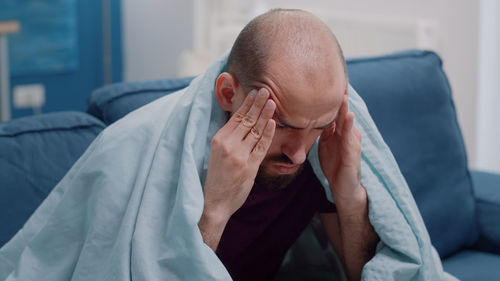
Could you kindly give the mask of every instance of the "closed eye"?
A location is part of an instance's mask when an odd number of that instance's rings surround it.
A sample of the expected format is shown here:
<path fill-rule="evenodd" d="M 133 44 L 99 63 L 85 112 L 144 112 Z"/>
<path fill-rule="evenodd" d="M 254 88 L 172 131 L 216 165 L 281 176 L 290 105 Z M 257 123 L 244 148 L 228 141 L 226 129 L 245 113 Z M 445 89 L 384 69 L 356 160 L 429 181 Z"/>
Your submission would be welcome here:
<path fill-rule="evenodd" d="M 301 128 L 297 127 L 287 124 L 282 121 L 281 120 L 277 114 L 274 114 L 276 115 L 272 118 L 276 121 L 276 128 L 279 129 L 283 129 L 302 130 L 306 128 Z M 336 126 L 336 121 L 337 117 L 335 117 L 331 122 L 323 126 L 314 128 L 316 130 L 324 130 L 330 127 L 331 126 Z"/>
<path fill-rule="evenodd" d="M 290 127 L 286 125 L 278 123 L 277 121 L 276 123 L 276 128 L 279 129 L 289 129 Z"/>
<path fill-rule="evenodd" d="M 316 128 L 314 129 L 320 130 L 324 130 L 328 128 L 333 126 L 335 129 L 336 125 L 336 120 L 333 120 L 332 122 L 324 126 Z"/>

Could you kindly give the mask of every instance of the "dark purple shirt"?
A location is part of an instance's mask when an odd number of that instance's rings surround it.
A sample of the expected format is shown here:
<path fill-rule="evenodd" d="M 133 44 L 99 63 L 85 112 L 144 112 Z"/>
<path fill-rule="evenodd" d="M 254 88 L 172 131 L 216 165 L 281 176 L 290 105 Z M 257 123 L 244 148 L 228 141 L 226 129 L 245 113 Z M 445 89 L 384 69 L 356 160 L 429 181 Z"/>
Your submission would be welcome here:
<path fill-rule="evenodd" d="M 307 226 L 316 212 L 336 212 L 335 205 L 327 200 L 323 187 L 314 174 L 310 165 L 307 161 L 302 171 L 289 186 L 280 191 L 269 190 L 262 186 L 254 185 L 246 201 L 240 209 L 234 213 L 228 222 L 219 243 L 217 254 L 235 281 L 246 280 L 270 280 L 276 274 L 287 251 Z"/>

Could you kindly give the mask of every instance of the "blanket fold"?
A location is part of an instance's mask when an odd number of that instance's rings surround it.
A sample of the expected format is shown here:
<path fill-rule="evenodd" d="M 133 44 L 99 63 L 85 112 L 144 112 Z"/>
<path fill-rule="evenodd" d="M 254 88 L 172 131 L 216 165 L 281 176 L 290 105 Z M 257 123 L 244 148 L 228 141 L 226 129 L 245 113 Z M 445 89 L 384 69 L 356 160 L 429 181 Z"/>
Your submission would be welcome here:
<path fill-rule="evenodd" d="M 0 280 L 49 280 L 53 281 L 74 280 L 231 280 L 228 272 L 212 250 L 204 244 L 197 225 L 203 210 L 203 184 L 207 169 L 212 136 L 225 124 L 226 115 L 218 106 L 214 95 L 216 77 L 224 70 L 227 59 L 227 53 L 211 66 L 206 73 L 196 78 L 187 88 L 159 99 L 133 112 L 106 128 L 96 139 L 49 195 L 17 234 L 0 249 Z M 362 280 L 457 280 L 442 270 L 440 259 L 431 244 L 428 233 L 405 181 L 390 151 L 380 135 L 359 95 L 350 87 L 349 100 L 350 108 L 356 115 L 356 124 L 363 134 L 362 149 L 361 180 L 368 193 L 370 220 L 381 239 L 375 257 L 364 266 Z M 328 185 L 319 165 L 316 142 L 308 157 L 330 200 L 331 196 Z"/>

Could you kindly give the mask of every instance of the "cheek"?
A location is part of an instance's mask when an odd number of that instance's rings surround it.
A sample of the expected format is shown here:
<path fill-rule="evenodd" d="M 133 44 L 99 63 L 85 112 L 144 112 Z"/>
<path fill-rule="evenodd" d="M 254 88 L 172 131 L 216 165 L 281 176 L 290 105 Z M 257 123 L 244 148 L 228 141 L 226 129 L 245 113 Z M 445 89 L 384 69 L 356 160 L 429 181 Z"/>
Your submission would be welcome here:
<path fill-rule="evenodd" d="M 313 130 L 315 131 L 310 132 L 308 136 L 306 137 L 305 138 L 306 146 L 308 151 L 309 151 L 316 140 L 322 133 L 324 131 L 317 130 Z"/>
<path fill-rule="evenodd" d="M 287 136 L 286 132 L 282 131 L 284 130 L 277 129 L 276 128 L 275 133 L 268 151 L 267 154 L 267 156 L 272 155 L 280 155 L 281 153 L 281 148 L 283 143 Z"/>

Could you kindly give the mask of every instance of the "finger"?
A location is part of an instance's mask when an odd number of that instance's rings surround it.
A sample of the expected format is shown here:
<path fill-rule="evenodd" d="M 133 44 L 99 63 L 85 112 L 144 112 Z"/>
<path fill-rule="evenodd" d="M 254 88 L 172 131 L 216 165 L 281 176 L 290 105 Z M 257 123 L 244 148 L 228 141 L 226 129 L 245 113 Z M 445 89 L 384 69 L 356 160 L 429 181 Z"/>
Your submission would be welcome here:
<path fill-rule="evenodd" d="M 240 140 L 243 140 L 250 131 L 255 125 L 267 101 L 269 96 L 269 92 L 265 88 L 261 88 L 258 92 L 254 102 L 247 113 L 244 116 L 241 121 L 235 129 L 234 136 Z"/>
<path fill-rule="evenodd" d="M 248 148 L 248 152 L 252 151 L 257 142 L 259 141 L 263 134 L 263 132 L 268 122 L 273 116 L 276 106 L 273 100 L 268 99 L 260 116 L 259 117 L 257 122 L 254 127 L 252 127 L 247 135 L 244 140 L 244 146 Z"/>
<path fill-rule="evenodd" d="M 239 108 L 231 117 L 227 122 L 227 126 L 233 129 L 237 127 L 239 125 L 254 103 L 255 99 L 256 99 L 257 91 L 258 90 L 254 89 L 249 92 L 243 103 Z"/>
<path fill-rule="evenodd" d="M 345 114 L 343 127 L 342 130 L 343 130 L 342 132 L 343 136 L 345 133 L 347 138 L 353 132 L 351 132 L 353 128 L 354 118 L 354 114 L 353 112 L 349 112 Z"/>
<path fill-rule="evenodd" d="M 340 142 L 342 146 L 343 151 L 348 152 L 349 152 L 353 142 L 353 134 L 352 130 L 353 124 L 353 119 L 354 115 L 351 111 L 345 115 L 344 122 L 342 130 L 340 137 Z"/>
<path fill-rule="evenodd" d="M 337 134 L 342 134 L 343 130 L 344 123 L 345 117 L 348 112 L 348 97 L 349 96 L 345 95 L 343 97 L 341 106 L 339 110 L 338 117 L 336 123 L 336 131 L 339 133 Z"/>
<path fill-rule="evenodd" d="M 250 154 L 250 158 L 249 159 L 251 163 L 257 166 L 261 164 L 272 142 L 274 136 L 276 123 L 272 118 L 267 123 L 263 132 L 262 136 L 255 146 Z"/>
<path fill-rule="evenodd" d="M 344 148 L 343 149 L 347 155 L 347 163 L 355 164 L 355 163 L 359 162 L 360 154 L 361 136 L 359 131 L 354 125 L 354 113 L 350 112 L 346 116 L 344 125 L 344 129 L 342 137 L 343 139 L 343 144 Z M 359 138 L 358 136 L 359 133 Z"/>

